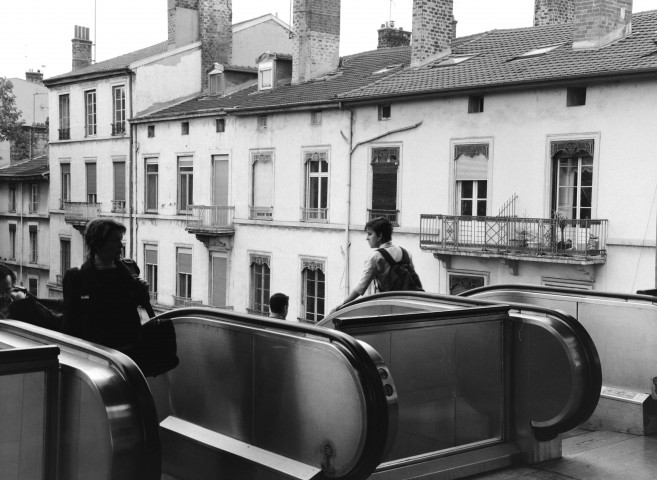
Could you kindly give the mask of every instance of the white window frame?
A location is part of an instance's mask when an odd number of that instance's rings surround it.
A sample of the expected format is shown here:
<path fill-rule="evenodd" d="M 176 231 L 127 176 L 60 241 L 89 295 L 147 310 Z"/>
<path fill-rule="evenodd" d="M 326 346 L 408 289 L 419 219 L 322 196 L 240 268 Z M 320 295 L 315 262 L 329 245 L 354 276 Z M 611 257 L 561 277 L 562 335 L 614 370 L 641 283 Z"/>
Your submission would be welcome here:
<path fill-rule="evenodd" d="M 144 190 L 145 194 L 144 201 L 144 211 L 150 213 L 157 212 L 159 204 L 159 158 L 155 157 L 145 157 L 144 176 Z M 154 177 L 154 206 L 149 205 L 149 197 L 152 192 L 149 181 L 151 177 Z M 156 167 L 156 172 L 149 172 L 149 168 L 154 166 Z"/>
<path fill-rule="evenodd" d="M 190 212 L 190 207 L 193 203 L 194 166 L 193 157 L 191 156 L 179 156 L 177 160 L 177 210 L 179 214 L 182 214 Z"/>
<path fill-rule="evenodd" d="M 60 174 L 61 202 L 61 208 L 64 209 L 64 203 L 71 201 L 71 164 L 67 162 L 65 163 L 60 163 Z"/>
<path fill-rule="evenodd" d="M 114 134 L 125 133 L 126 109 L 126 98 L 125 85 L 112 86 L 113 130 Z"/>
<path fill-rule="evenodd" d="M 269 313 L 269 298 L 271 294 L 271 255 L 267 253 L 263 253 L 249 252 L 249 303 L 248 312 L 267 316 Z M 255 294 L 260 291 L 260 295 Z"/>
<path fill-rule="evenodd" d="M 330 196 L 330 168 L 329 153 L 328 149 L 312 149 L 304 150 L 303 154 L 305 177 L 305 183 L 302 221 L 317 222 L 324 222 L 328 221 L 328 215 Z M 312 195 L 312 185 L 313 181 L 317 181 L 316 195 Z M 313 172 L 311 166 L 316 163 L 319 167 L 318 171 Z M 324 163 L 326 166 L 326 171 L 322 171 Z M 316 202 L 316 206 L 311 205 Z"/>
<path fill-rule="evenodd" d="M 39 207 L 39 183 L 31 183 L 30 186 L 30 194 L 29 213 L 38 213 Z"/>
<path fill-rule="evenodd" d="M 88 137 L 97 135 L 97 104 L 96 89 L 90 90 L 84 92 L 85 104 L 85 136 Z"/>
<path fill-rule="evenodd" d="M 98 164 L 94 161 L 86 161 L 85 164 L 85 178 L 86 200 L 87 204 L 93 204 L 98 203 Z M 90 191 L 90 177 L 89 177 L 91 165 L 94 165 L 94 169 L 95 177 L 93 182 L 94 186 L 93 191 Z"/>
<path fill-rule="evenodd" d="M 301 288 L 300 297 L 301 303 L 300 308 L 299 321 L 314 324 L 322 320 L 326 314 L 326 301 L 327 285 L 326 276 L 325 259 L 309 257 L 301 257 Z M 310 296 L 307 288 L 310 274 L 315 278 L 310 279 L 314 282 L 315 294 Z M 323 282 L 323 297 L 319 296 L 318 287 L 320 282 Z M 313 308 L 309 309 L 309 302 L 313 302 Z M 312 311 L 312 318 L 308 318 L 309 314 L 309 310 Z M 320 271 L 323 279 L 318 279 Z M 324 304 L 320 309 L 320 303 Z"/>
<path fill-rule="evenodd" d="M 59 130 L 70 130 L 70 93 L 60 94 L 58 100 L 58 108 Z"/>
<path fill-rule="evenodd" d="M 259 90 L 269 90 L 273 88 L 274 80 L 274 60 L 262 62 L 258 65 L 258 84 Z"/>
<path fill-rule="evenodd" d="M 275 193 L 274 190 L 275 185 L 273 173 L 274 173 L 274 150 L 255 150 L 250 152 L 250 195 L 249 199 L 250 209 L 250 219 L 271 220 L 273 216 L 273 206 Z M 257 163 L 264 164 L 270 164 L 271 168 L 270 205 L 256 205 L 256 199 L 258 192 L 256 181 Z"/>
<path fill-rule="evenodd" d="M 176 296 L 182 298 L 191 300 L 192 296 L 193 280 L 193 249 L 190 247 L 177 246 L 176 249 Z M 179 260 L 179 254 L 187 254 L 191 256 L 191 262 L 192 272 L 182 272 Z"/>
<path fill-rule="evenodd" d="M 17 223 L 8 223 L 9 237 L 9 247 L 8 258 L 13 260 L 16 259 L 16 248 L 17 242 L 16 243 L 17 234 L 16 236 L 17 228 Z"/>
<path fill-rule="evenodd" d="M 148 290 L 152 301 L 157 301 L 158 286 L 159 254 L 158 244 L 152 243 L 144 243 L 143 249 L 144 251 L 144 278 L 148 283 Z M 148 258 L 148 251 L 155 252 L 155 263 L 149 263 Z"/>
<path fill-rule="evenodd" d="M 38 246 L 39 240 L 38 229 L 38 225 L 34 224 L 28 224 L 29 251 L 29 256 L 28 263 L 34 264 L 38 264 L 39 258 L 39 250 Z"/>
<path fill-rule="evenodd" d="M 395 208 L 395 213 L 387 214 L 391 222 L 395 227 L 401 225 L 401 216 L 402 208 L 401 204 L 402 194 L 401 190 L 402 166 L 402 143 L 393 143 L 391 144 L 380 144 L 372 145 L 369 150 L 369 181 L 368 208 L 368 220 L 379 215 L 377 212 L 382 210 L 378 208 L 374 210 L 374 199 L 375 163 L 396 163 L 396 185 Z M 396 150 L 397 160 L 390 162 L 374 162 L 375 156 L 378 152 L 385 150 Z"/>

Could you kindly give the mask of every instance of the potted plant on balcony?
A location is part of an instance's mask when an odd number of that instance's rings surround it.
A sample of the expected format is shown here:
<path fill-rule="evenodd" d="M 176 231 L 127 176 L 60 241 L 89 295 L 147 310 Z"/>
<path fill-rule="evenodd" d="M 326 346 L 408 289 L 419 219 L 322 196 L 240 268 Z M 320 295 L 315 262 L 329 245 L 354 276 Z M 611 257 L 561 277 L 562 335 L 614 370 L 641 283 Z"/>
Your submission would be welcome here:
<path fill-rule="evenodd" d="M 568 248 L 572 247 L 572 240 L 567 240 L 570 242 L 570 246 L 565 239 L 565 233 L 564 233 L 568 220 L 566 217 L 557 210 L 553 211 L 553 218 L 555 227 L 559 228 L 560 232 L 560 239 L 556 246 L 558 250 L 565 250 Z"/>

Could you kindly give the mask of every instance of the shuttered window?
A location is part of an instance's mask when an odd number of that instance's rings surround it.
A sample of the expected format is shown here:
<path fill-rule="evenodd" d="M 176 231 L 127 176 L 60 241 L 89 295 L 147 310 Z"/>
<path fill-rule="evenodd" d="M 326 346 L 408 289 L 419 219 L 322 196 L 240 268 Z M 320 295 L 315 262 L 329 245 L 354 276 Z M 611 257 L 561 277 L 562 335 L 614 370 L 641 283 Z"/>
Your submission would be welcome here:
<path fill-rule="evenodd" d="M 399 147 L 392 148 L 376 148 L 372 149 L 372 203 L 371 203 L 374 216 L 390 214 L 397 211 L 397 191 L 399 159 Z"/>
<path fill-rule="evenodd" d="M 185 298 L 191 298 L 192 292 L 192 253 L 191 249 L 183 248 L 178 248 L 177 251 L 177 296 Z"/>
<path fill-rule="evenodd" d="M 114 200 L 121 201 L 125 201 L 126 196 L 125 193 L 125 162 L 114 162 Z"/>
<path fill-rule="evenodd" d="M 86 163 L 86 179 L 87 201 L 89 203 L 97 203 L 97 178 L 96 163 Z"/>

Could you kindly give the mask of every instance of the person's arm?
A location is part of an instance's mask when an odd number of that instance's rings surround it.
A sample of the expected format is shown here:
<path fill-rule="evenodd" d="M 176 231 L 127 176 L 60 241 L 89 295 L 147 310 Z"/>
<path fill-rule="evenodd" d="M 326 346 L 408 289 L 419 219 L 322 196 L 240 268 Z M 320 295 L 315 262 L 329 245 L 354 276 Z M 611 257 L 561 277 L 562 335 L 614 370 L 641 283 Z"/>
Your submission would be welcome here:
<path fill-rule="evenodd" d="M 79 268 L 73 268 L 66 271 L 63 280 L 64 314 L 63 327 L 64 333 L 77 337 L 81 337 L 83 330 L 82 325 L 81 302 L 78 277 L 80 273 Z"/>
<path fill-rule="evenodd" d="M 365 263 L 365 265 L 359 281 L 342 303 L 333 309 L 330 313 L 332 313 L 339 309 L 341 306 L 354 300 L 364 294 L 375 275 L 376 269 L 376 256 L 373 254 Z"/>

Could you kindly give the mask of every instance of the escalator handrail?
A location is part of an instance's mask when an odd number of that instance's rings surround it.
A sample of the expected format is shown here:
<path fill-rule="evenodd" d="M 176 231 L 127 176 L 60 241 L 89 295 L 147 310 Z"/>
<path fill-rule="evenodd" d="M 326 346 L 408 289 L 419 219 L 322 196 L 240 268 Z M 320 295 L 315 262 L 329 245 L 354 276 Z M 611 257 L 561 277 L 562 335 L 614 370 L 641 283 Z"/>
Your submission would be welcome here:
<path fill-rule="evenodd" d="M 389 434 L 396 426 L 389 424 L 388 407 L 384 386 L 377 368 L 363 346 L 354 338 L 341 332 L 320 327 L 236 312 L 205 307 L 185 307 L 164 312 L 149 320 L 197 317 L 207 320 L 218 320 L 243 325 L 289 332 L 310 334 L 317 337 L 322 337 L 332 343 L 339 345 L 342 353 L 359 373 L 356 377 L 360 384 L 364 394 L 368 414 L 366 436 L 363 446 L 363 455 L 364 461 L 359 463 L 342 478 L 346 480 L 366 478 L 382 462 Z"/>

